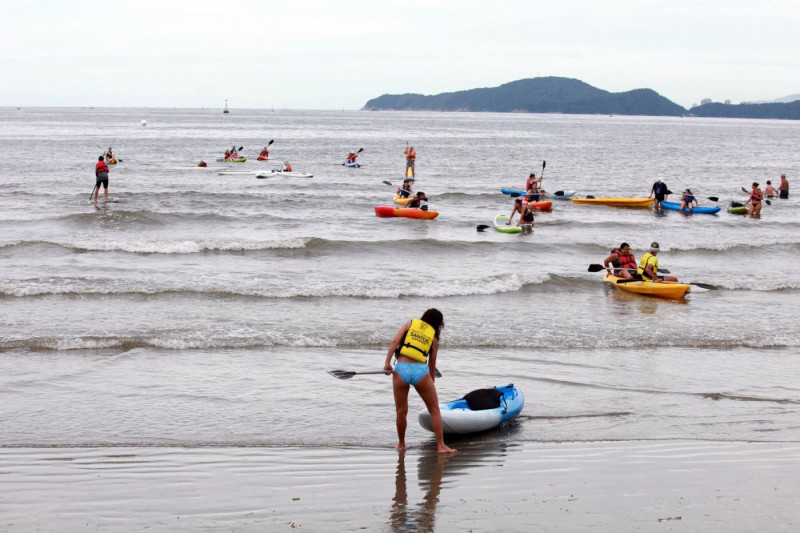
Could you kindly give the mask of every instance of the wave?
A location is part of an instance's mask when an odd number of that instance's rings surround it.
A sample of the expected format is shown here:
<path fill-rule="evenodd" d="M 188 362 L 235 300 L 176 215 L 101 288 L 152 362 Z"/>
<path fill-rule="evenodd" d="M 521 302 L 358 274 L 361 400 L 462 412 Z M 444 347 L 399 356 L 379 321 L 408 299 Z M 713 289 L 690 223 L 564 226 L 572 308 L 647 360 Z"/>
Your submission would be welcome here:
<path fill-rule="evenodd" d="M 63 336 L 8 339 L 0 340 L 0 352 L 37 352 L 99 350 L 111 350 L 122 352 L 138 349 L 153 349 L 173 351 L 196 350 L 259 349 L 275 347 L 385 350 L 386 336 L 368 332 L 362 335 L 345 332 L 340 335 L 321 336 L 316 333 L 296 333 L 287 335 L 285 331 L 255 334 L 251 336 L 237 336 L 226 333 L 192 332 L 182 333 L 155 333 L 151 335 L 87 336 Z M 616 349 L 629 350 L 634 343 L 638 349 L 659 349 L 668 348 L 702 350 L 761 349 L 779 349 L 800 347 L 800 338 L 771 339 L 754 336 L 750 338 L 712 339 L 702 344 L 692 340 L 670 337 L 646 338 L 568 338 L 554 334 L 550 337 L 536 338 L 536 350 L 573 351 L 577 350 Z M 469 337 L 449 338 L 442 342 L 442 349 L 484 353 L 489 350 L 504 351 L 517 348 L 530 349 L 532 340 L 506 336 L 495 341 L 479 344 L 472 342 Z M 704 393 L 698 392 L 693 394 L 716 400 L 755 401 L 746 396 L 712 392 Z"/>
<path fill-rule="evenodd" d="M 277 249 L 296 249 L 305 247 L 312 238 L 289 238 L 273 240 L 256 240 L 238 239 L 234 240 L 212 239 L 175 239 L 163 240 L 157 239 L 114 241 L 76 241 L 67 243 L 51 241 L 16 241 L 0 242 L 0 247 L 54 246 L 75 252 L 122 252 L 140 254 L 190 254 L 208 252 L 240 252 Z"/>

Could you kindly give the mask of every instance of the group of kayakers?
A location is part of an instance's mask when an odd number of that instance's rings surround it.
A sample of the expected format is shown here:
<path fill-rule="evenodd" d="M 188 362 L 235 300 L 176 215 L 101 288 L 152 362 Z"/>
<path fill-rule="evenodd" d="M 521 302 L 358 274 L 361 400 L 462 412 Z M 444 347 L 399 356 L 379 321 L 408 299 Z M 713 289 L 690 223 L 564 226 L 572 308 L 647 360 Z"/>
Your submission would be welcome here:
<path fill-rule="evenodd" d="M 426 194 L 421 191 L 414 193 L 412 187 L 412 183 L 415 182 L 415 178 L 410 177 L 406 177 L 403 181 L 402 185 L 397 189 L 397 196 L 401 199 L 411 199 L 404 205 L 409 208 L 422 208 L 428 201 Z"/>
<path fill-rule="evenodd" d="M 604 260 L 603 265 L 608 273 L 621 278 L 632 280 L 636 279 L 644 281 L 651 281 L 656 283 L 667 282 L 678 282 L 677 278 L 673 276 L 658 275 L 658 262 L 657 255 L 660 249 L 659 242 L 653 242 L 650 247 L 649 252 L 645 253 L 638 264 L 627 242 L 624 242 L 617 248 L 612 249 L 610 255 Z"/>
<path fill-rule="evenodd" d="M 771 181 L 766 181 L 767 185 L 765 191 L 761 191 L 759 182 L 752 182 L 751 189 L 748 199 L 743 206 L 748 206 L 748 213 L 752 216 L 756 218 L 760 216 L 762 201 L 766 198 L 773 198 L 778 197 L 782 199 L 788 199 L 789 195 L 789 183 L 785 174 L 781 174 L 781 182 L 777 189 L 772 186 Z M 653 199 L 653 206 L 657 209 L 661 207 L 662 202 L 666 201 L 671 192 L 666 184 L 660 177 L 652 186 L 649 197 Z M 691 213 L 694 207 L 698 207 L 699 203 L 697 199 L 693 194 L 691 190 L 687 188 L 681 195 L 680 210 L 685 210 Z"/>

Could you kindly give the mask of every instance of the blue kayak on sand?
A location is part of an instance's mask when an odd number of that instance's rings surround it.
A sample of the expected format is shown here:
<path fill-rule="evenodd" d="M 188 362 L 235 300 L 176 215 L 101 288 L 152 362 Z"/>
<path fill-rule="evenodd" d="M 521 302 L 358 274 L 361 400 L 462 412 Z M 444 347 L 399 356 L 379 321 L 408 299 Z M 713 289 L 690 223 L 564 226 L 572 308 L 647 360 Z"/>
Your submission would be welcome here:
<path fill-rule="evenodd" d="M 713 207 L 709 206 L 695 206 L 691 211 L 685 208 L 682 213 L 714 214 L 720 211 L 721 208 L 716 206 Z M 665 209 L 679 211 L 681 203 L 677 202 L 670 202 L 662 201 L 661 206 Z"/>
<path fill-rule="evenodd" d="M 493 429 L 504 425 L 512 421 L 521 411 L 524 405 L 524 397 L 521 391 L 512 384 L 472 392 L 457 400 L 440 404 L 444 433 L 453 434 L 460 434 L 473 433 Z M 488 393 L 481 396 L 499 397 L 496 401 L 497 407 L 487 407 L 477 410 L 470 409 L 469 401 L 475 404 L 475 393 Z M 418 413 L 418 419 L 421 426 L 429 431 L 433 431 L 429 412 L 425 408 Z"/>

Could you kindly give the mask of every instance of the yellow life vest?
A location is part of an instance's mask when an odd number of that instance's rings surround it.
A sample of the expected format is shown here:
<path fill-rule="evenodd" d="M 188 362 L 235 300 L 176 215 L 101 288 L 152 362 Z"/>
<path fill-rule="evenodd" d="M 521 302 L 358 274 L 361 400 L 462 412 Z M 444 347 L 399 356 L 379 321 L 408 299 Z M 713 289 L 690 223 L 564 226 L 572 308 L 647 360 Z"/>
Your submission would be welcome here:
<path fill-rule="evenodd" d="M 654 274 L 657 274 L 658 266 L 658 260 L 656 256 L 649 252 L 646 252 L 642 257 L 639 265 L 637 269 L 637 273 L 644 279 L 648 279 L 648 275 L 645 272 L 646 267 L 650 262 L 653 268 L 652 269 Z"/>
<path fill-rule="evenodd" d="M 409 328 L 399 346 L 396 355 L 401 355 L 423 363 L 427 363 L 427 358 L 433 345 L 436 333 L 433 327 L 427 323 L 419 319 L 413 319 Z"/>

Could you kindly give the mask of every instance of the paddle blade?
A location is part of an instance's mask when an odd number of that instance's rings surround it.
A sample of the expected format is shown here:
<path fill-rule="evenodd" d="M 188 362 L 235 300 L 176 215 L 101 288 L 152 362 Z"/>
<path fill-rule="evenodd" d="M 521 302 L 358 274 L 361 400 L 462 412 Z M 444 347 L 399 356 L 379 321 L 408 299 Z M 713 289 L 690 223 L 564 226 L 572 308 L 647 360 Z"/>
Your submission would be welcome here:
<path fill-rule="evenodd" d="M 268 144 L 268 146 L 269 146 L 274 143 L 274 140 L 270 140 Z"/>
<path fill-rule="evenodd" d="M 542 169 L 544 171 L 546 165 L 546 161 L 543 160 Z"/>
<path fill-rule="evenodd" d="M 243 150 L 243 146 L 240 146 L 238 149 L 238 151 L 242 151 Z"/>
<path fill-rule="evenodd" d="M 604 269 L 606 268 L 599 264 L 590 264 L 588 268 L 588 272 L 598 272 L 606 270 Z"/>
<path fill-rule="evenodd" d="M 718 202 L 719 200 L 719 198 L 714 196 L 710 197 L 707 197 L 707 199 L 714 202 Z"/>
<path fill-rule="evenodd" d="M 342 380 L 346 380 L 351 378 L 357 374 L 353 371 L 335 370 L 327 371 L 330 375 Z"/>
<path fill-rule="evenodd" d="M 559 190 L 554 193 L 555 196 L 564 196 L 564 192 L 563 190 Z"/>
<path fill-rule="evenodd" d="M 363 147 L 361 148 L 356 152 L 357 154 L 362 152 L 363 151 Z"/>
<path fill-rule="evenodd" d="M 704 283 L 694 282 L 690 282 L 687 284 L 692 285 L 693 285 L 709 290 L 717 290 L 717 287 L 713 285 Z"/>
<path fill-rule="evenodd" d="M 381 182 L 387 185 L 392 186 L 392 184 L 388 181 L 384 180 L 384 181 Z"/>
<path fill-rule="evenodd" d="M 485 230 L 486 229 L 487 229 L 491 226 L 485 225 L 478 225 L 476 229 L 480 232 Z"/>

